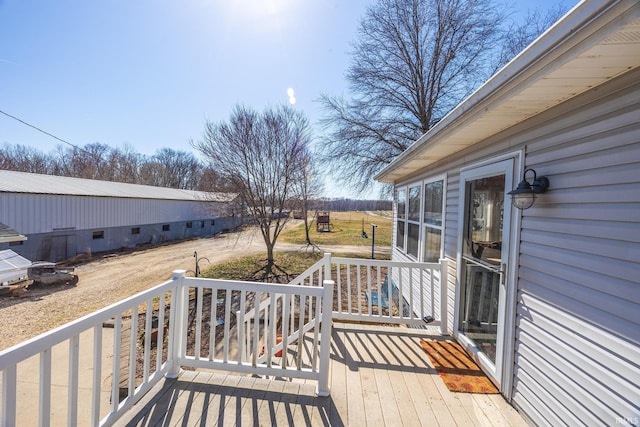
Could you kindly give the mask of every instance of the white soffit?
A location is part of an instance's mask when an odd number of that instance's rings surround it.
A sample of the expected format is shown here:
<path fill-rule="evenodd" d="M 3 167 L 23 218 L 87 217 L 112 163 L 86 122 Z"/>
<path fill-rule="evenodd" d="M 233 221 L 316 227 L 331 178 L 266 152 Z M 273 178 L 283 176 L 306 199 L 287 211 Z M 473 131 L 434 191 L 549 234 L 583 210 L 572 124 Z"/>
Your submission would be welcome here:
<path fill-rule="evenodd" d="M 439 123 L 411 146 L 378 175 L 376 179 L 383 182 L 396 182 L 432 164 L 517 124 L 628 71 L 640 66 L 640 3 L 633 1 L 613 1 L 604 6 L 601 1 L 584 1 L 575 8 L 468 98 L 460 104 Z"/>

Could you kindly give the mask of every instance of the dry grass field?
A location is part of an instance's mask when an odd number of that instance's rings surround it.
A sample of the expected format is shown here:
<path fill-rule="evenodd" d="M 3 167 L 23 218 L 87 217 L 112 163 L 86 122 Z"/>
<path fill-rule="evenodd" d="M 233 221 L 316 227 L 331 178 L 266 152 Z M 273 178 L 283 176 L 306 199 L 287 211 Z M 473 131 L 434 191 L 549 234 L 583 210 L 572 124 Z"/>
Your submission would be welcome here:
<path fill-rule="evenodd" d="M 372 224 L 376 224 L 375 239 L 375 246 L 390 247 L 392 232 L 392 217 L 390 211 L 378 211 L 374 212 L 330 212 L 330 231 L 318 232 L 314 219 L 311 225 L 310 234 L 311 242 L 320 246 L 329 245 L 371 246 L 372 240 Z M 303 222 L 299 219 L 299 224 L 291 228 L 281 235 L 282 241 L 288 243 L 305 244 L 305 235 Z M 363 230 L 367 237 L 363 237 Z"/>

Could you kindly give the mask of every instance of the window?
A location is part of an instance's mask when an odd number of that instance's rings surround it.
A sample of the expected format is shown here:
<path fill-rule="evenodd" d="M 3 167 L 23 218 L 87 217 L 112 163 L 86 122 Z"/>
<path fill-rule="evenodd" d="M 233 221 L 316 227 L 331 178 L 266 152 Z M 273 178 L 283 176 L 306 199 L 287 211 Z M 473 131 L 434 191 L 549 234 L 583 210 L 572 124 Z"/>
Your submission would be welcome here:
<path fill-rule="evenodd" d="M 170 231 L 170 225 L 168 224 L 164 224 L 162 227 L 162 231 Z"/>
<path fill-rule="evenodd" d="M 409 187 L 409 194 L 407 222 L 407 244 L 406 253 L 416 258 L 418 257 L 420 223 L 420 205 L 421 185 Z"/>
<path fill-rule="evenodd" d="M 94 240 L 97 239 L 103 239 L 104 237 L 104 231 L 94 231 L 92 236 Z"/>
<path fill-rule="evenodd" d="M 205 221 L 201 221 L 201 228 L 205 228 Z"/>
<path fill-rule="evenodd" d="M 397 204 L 396 202 L 397 221 L 396 246 L 401 249 L 404 249 L 405 245 L 405 230 L 406 208 L 406 189 L 401 189 L 397 191 Z"/>
<path fill-rule="evenodd" d="M 425 262 L 438 262 L 442 255 L 444 183 L 443 179 L 412 183 L 405 187 L 401 187 L 396 190 L 396 208 L 397 212 L 396 247 L 417 260 L 421 260 Z"/>
<path fill-rule="evenodd" d="M 442 241 L 443 193 L 443 180 L 437 180 L 439 181 L 427 182 L 424 187 L 424 198 L 423 221 L 424 225 L 423 242 L 423 253 L 422 257 L 424 262 L 437 262 L 441 256 Z"/>
<path fill-rule="evenodd" d="M 193 227 L 193 223 L 191 222 L 187 222 L 186 224 L 186 228 L 190 229 L 191 228 Z"/>
<path fill-rule="evenodd" d="M 20 241 L 15 241 L 9 242 L 9 246 L 19 246 L 23 245 L 24 242 L 22 240 Z"/>
<path fill-rule="evenodd" d="M 140 227 L 135 227 L 131 228 L 131 234 L 134 235 L 140 234 Z"/>

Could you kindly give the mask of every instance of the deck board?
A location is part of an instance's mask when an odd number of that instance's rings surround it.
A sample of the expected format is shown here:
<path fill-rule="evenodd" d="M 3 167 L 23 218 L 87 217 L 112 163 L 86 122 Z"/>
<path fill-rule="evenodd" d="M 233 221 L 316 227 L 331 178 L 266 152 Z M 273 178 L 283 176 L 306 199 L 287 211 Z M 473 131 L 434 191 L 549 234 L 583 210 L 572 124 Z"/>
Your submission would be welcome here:
<path fill-rule="evenodd" d="M 500 395 L 479 395 L 451 393 L 442 382 L 418 343 L 429 332 L 401 327 L 368 326 L 335 322 L 331 341 L 330 397 L 316 397 L 316 381 L 304 380 L 276 380 L 236 374 L 195 371 L 183 371 L 178 379 L 163 380 L 117 422 L 115 426 L 228 426 L 243 425 L 286 426 L 362 426 L 366 425 L 403 426 L 499 425 L 517 427 L 528 425 Z"/>

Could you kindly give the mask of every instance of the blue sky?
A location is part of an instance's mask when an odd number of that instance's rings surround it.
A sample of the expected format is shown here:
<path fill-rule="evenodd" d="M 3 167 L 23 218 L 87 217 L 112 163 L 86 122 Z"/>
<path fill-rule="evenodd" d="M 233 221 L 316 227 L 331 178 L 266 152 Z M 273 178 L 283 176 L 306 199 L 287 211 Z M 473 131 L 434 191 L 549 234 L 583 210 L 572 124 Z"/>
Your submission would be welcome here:
<path fill-rule="evenodd" d="M 131 146 L 139 153 L 150 155 L 164 147 L 193 152 L 188 140 L 200 138 L 206 120 L 227 120 L 235 103 L 243 103 L 257 109 L 288 101 L 287 89 L 293 88 L 296 100 L 295 107 L 304 111 L 311 121 L 316 135 L 320 132 L 316 124 L 322 112 L 317 100 L 322 93 L 337 95 L 347 92 L 344 74 L 349 63 L 349 53 L 360 18 L 372 0 L 198 0 L 180 1 L 158 0 L 67 0 L 47 1 L 25 0 L 0 0 L 0 109 L 76 145 L 98 142 L 114 147 Z M 48 152 L 61 142 L 0 114 L 0 143 L 27 145 Z M 338 188 L 329 180 L 327 194 L 357 197 L 349 190 Z M 519 0 L 514 7 L 523 11 L 532 6 L 527 0 Z M 535 4 L 544 7 L 561 3 L 553 0 L 538 0 Z"/>

